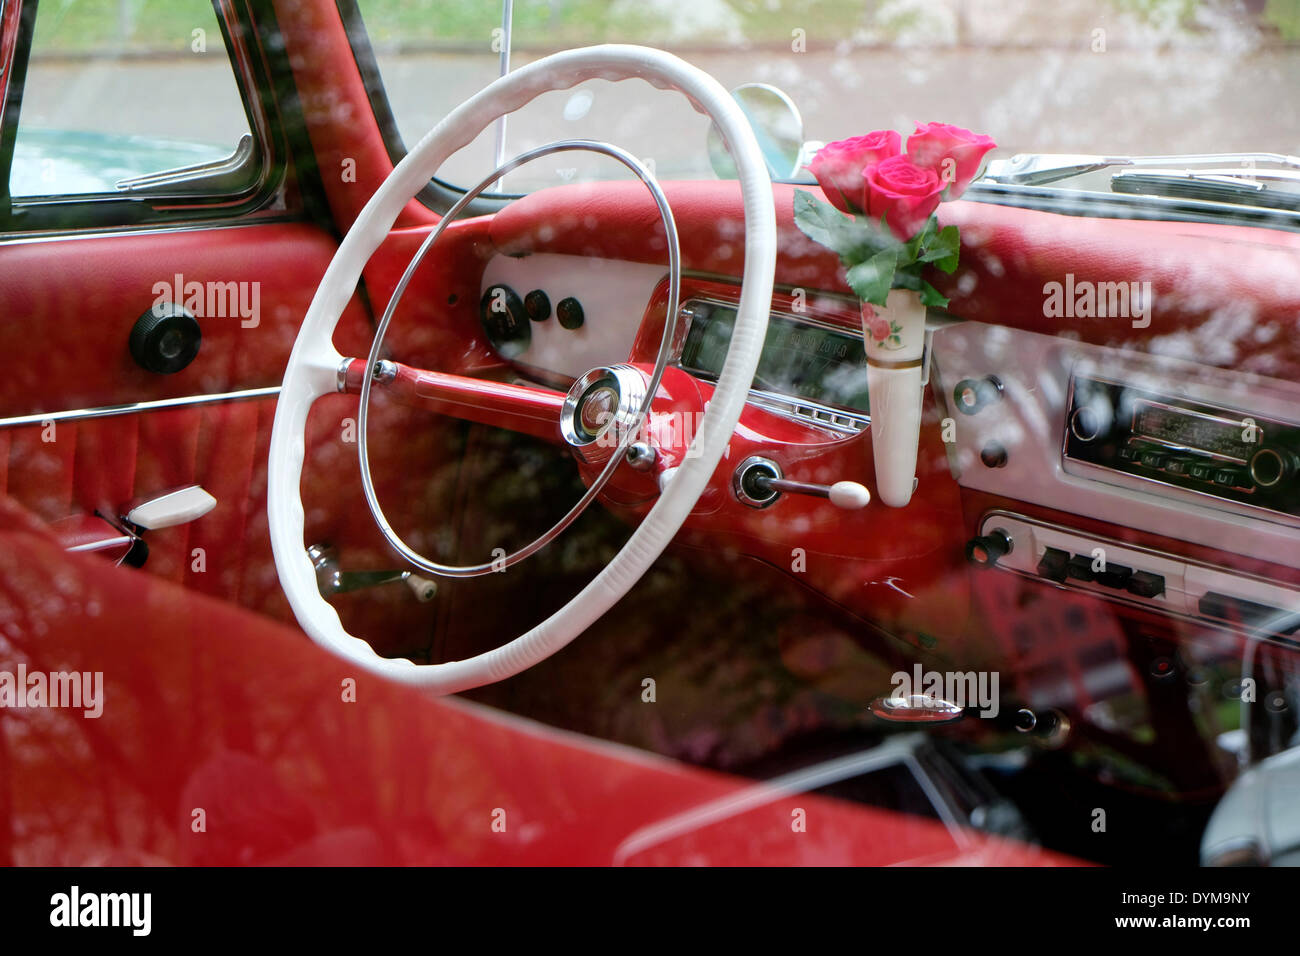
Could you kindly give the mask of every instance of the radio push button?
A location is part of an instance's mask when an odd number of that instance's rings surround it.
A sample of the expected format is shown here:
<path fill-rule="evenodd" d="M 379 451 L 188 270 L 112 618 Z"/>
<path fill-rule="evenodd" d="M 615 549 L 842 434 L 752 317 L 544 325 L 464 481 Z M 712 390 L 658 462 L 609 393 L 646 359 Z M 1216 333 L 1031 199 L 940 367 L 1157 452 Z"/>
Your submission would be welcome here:
<path fill-rule="evenodd" d="M 1244 472 L 1240 469 L 1233 467 L 1220 467 L 1214 471 L 1213 478 L 1215 484 L 1225 487 L 1249 487 L 1249 482 Z"/>
<path fill-rule="evenodd" d="M 1127 583 L 1127 590 L 1134 595 L 1145 598 L 1154 598 L 1165 592 L 1165 582 L 1163 576 L 1152 572 L 1137 571 L 1132 574 Z"/>
<path fill-rule="evenodd" d="M 1187 466 L 1187 475 L 1194 479 L 1204 481 L 1210 481 L 1214 479 L 1215 467 L 1213 463 L 1204 461 L 1196 461 Z"/>
<path fill-rule="evenodd" d="M 1094 578 L 1097 583 L 1110 588 L 1122 589 L 1126 588 L 1133 573 L 1130 567 L 1111 563 L 1107 563 L 1103 570 L 1096 572 Z"/>
<path fill-rule="evenodd" d="M 1038 563 L 1036 572 L 1041 576 L 1057 582 L 1064 582 L 1068 575 L 1068 569 L 1070 558 L 1070 552 L 1058 548 L 1048 547 Z"/>
<path fill-rule="evenodd" d="M 1094 574 L 1092 570 L 1092 560 L 1089 556 L 1076 554 L 1071 557 L 1067 564 L 1067 576 L 1072 579 L 1088 582 L 1094 581 Z"/>

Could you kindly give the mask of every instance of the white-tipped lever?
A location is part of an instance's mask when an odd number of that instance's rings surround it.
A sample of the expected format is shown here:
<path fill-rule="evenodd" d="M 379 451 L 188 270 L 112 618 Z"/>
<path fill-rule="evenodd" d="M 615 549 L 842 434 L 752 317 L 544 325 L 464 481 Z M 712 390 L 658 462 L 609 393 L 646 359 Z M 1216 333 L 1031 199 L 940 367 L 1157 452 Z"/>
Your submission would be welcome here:
<path fill-rule="evenodd" d="M 759 473 L 753 479 L 758 489 L 806 495 L 828 499 L 834 506 L 847 510 L 857 510 L 865 507 L 871 501 L 871 492 L 860 483 L 845 480 L 837 482 L 829 486 L 771 477 Z"/>

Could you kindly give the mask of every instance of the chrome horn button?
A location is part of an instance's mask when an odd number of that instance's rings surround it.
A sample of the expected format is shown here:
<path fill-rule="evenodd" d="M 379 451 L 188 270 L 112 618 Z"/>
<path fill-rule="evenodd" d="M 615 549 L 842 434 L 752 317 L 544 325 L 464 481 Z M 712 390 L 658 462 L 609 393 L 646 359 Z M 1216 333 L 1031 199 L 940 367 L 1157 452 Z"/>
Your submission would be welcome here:
<path fill-rule="evenodd" d="M 565 440 L 585 462 L 594 463 L 607 459 L 620 445 L 624 436 L 638 425 L 637 418 L 646 394 L 646 380 L 642 372 L 628 364 L 592 369 L 574 382 L 565 398 L 560 415 L 560 429 Z"/>

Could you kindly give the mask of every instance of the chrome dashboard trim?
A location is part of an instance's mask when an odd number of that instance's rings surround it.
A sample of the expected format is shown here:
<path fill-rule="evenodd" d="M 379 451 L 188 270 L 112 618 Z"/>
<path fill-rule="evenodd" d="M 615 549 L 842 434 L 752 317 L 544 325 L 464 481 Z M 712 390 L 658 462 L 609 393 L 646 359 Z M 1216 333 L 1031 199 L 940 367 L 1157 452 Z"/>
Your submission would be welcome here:
<path fill-rule="evenodd" d="M 985 534 L 997 527 L 1023 525 L 1082 539 L 1113 552 L 1140 554 L 1226 579 L 1257 584 L 1294 593 L 1300 592 L 1293 584 L 1212 564 L 1161 549 L 1120 540 L 1000 508 L 995 508 L 984 513 L 979 520 L 978 533 Z M 1200 626 L 1246 635 L 1255 640 L 1279 646 L 1295 647 L 1300 641 L 1300 636 L 1279 635 L 1234 622 L 1187 611 L 1171 606 L 1166 600 L 1141 598 L 1103 585 L 1089 586 L 1072 581 L 1058 582 L 1031 572 L 999 563 L 989 567 L 987 571 L 1004 571 L 1030 581 L 1156 613 Z"/>
<path fill-rule="evenodd" d="M 800 397 L 752 387 L 749 391 L 749 401 L 756 405 L 802 422 L 848 434 L 858 434 L 870 424 L 870 415 L 863 412 L 825 404 Z M 693 301 L 733 309 L 735 304 L 717 296 L 695 295 L 682 304 L 677 311 L 682 324 L 677 336 L 679 340 L 670 359 L 675 367 L 693 376 L 710 381 L 714 379 L 707 372 L 686 367 L 681 363 L 682 353 L 691 329 L 693 314 L 688 307 Z M 800 324 L 851 336 L 852 330 L 845 326 L 771 309 L 770 315 Z"/>
<path fill-rule="evenodd" d="M 279 385 L 262 388 L 113 405 L 0 418 L 0 428 L 45 424 L 51 422 L 109 417 L 120 415 L 143 413 L 170 408 L 219 403 L 229 401 L 271 398 L 277 397 L 281 389 Z"/>

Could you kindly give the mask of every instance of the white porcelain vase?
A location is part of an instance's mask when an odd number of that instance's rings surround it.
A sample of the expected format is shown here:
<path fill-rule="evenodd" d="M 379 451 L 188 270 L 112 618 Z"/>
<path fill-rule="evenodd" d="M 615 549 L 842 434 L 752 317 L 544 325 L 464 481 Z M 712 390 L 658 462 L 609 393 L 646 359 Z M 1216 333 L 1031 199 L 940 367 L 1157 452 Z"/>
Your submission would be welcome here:
<path fill-rule="evenodd" d="M 923 390 L 922 371 L 926 309 L 915 291 L 894 288 L 887 296 L 885 307 L 862 303 L 862 320 L 867 361 L 872 443 L 878 499 L 888 506 L 901 508 L 909 504 L 915 482 Z"/>

